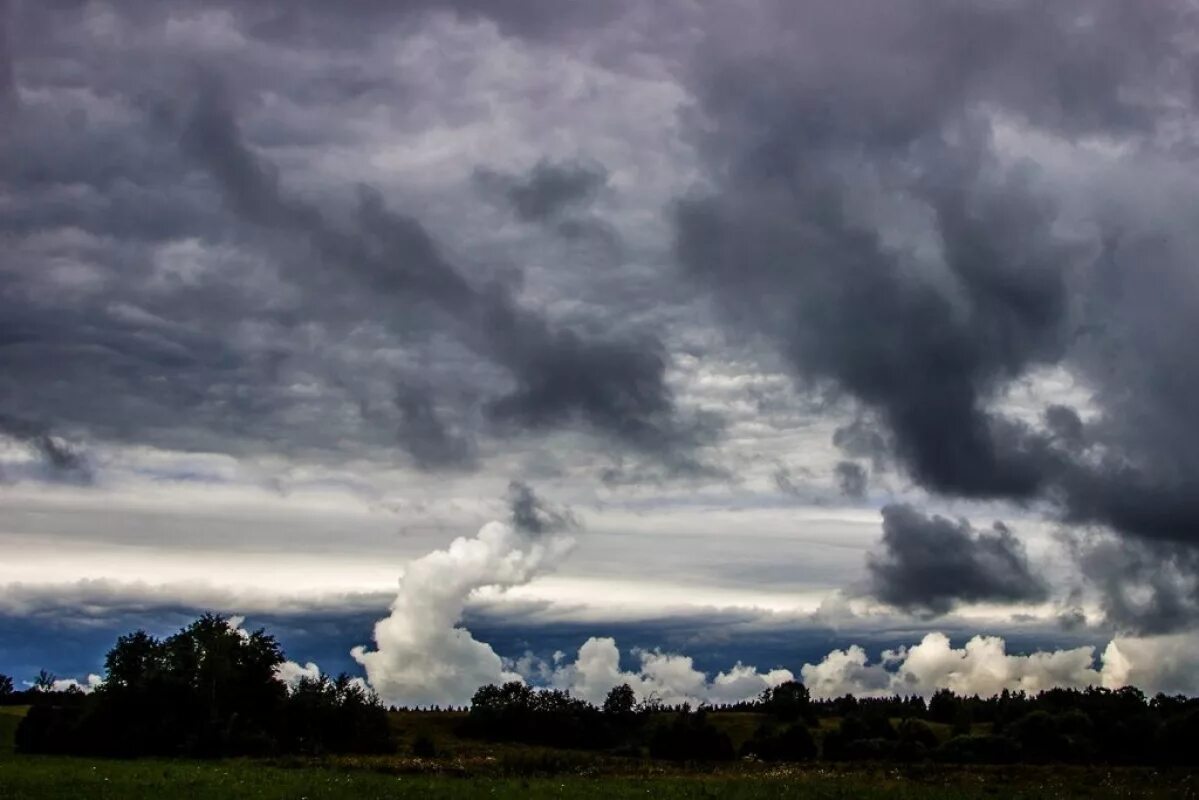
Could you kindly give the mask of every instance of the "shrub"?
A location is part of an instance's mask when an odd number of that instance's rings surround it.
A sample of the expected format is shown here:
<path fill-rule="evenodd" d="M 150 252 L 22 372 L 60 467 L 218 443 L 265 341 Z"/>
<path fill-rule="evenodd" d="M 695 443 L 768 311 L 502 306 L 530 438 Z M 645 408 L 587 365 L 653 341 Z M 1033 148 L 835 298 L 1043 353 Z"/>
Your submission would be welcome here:
<path fill-rule="evenodd" d="M 957 764 L 1010 764 L 1019 760 L 1020 748 L 1016 742 L 1006 736 L 986 735 L 970 735 L 951 738 L 939 747 L 934 754 L 938 760 Z"/>
<path fill-rule="evenodd" d="M 817 754 L 817 745 L 808 729 L 801 722 L 783 728 L 767 723 L 760 727 L 754 735 L 742 748 L 742 755 L 752 755 L 764 761 L 803 761 L 815 758 Z"/>
<path fill-rule="evenodd" d="M 713 726 L 702 709 L 696 713 L 685 709 L 675 717 L 671 724 L 659 727 L 654 733 L 650 742 L 650 753 L 652 757 L 675 761 L 725 761 L 735 758 L 735 751 L 728 735 Z"/>

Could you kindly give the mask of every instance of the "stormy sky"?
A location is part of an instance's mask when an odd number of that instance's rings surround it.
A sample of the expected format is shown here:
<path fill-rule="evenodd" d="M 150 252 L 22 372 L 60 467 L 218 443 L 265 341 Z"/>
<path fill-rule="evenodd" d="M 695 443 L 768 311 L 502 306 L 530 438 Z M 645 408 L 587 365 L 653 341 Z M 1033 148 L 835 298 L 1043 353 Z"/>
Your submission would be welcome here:
<path fill-rule="evenodd" d="M 459 702 L 472 681 L 515 678 L 595 697 L 619 679 L 658 696 L 729 701 L 793 674 L 826 693 L 1107 684 L 1199 693 L 1199 213 L 1199 7 L 1188 0 L 764 0 L 565 3 L 547 0 L 263 0 L 0 0 L 0 670 L 24 680 L 43 668 L 86 684 L 112 637 L 136 626 L 165 633 L 207 608 L 276 629 L 297 671 L 349 669 L 394 702 Z"/>

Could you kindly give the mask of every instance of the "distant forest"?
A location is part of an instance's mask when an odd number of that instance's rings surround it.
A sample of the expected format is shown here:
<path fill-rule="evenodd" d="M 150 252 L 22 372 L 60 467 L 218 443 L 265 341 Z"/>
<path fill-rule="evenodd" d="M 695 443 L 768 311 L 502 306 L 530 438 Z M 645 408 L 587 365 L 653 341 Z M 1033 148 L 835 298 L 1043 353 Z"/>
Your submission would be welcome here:
<path fill-rule="evenodd" d="M 990 698 L 964 697 L 942 689 L 927 700 L 920 696 L 813 700 L 802 683 L 792 681 L 768 690 L 753 701 L 721 706 L 664 706 L 624 685 L 613 688 L 600 707 L 558 690 L 533 688 L 517 682 L 480 687 L 457 725 L 460 736 L 677 761 L 712 762 L 741 758 L 765 761 L 865 761 L 979 763 L 1076 763 L 1199 766 L 1199 699 L 1159 694 L 1151 698 L 1135 688 L 1052 689 L 1035 695 L 1006 691 Z M 104 681 L 93 691 L 53 691 L 53 677 L 43 673 L 33 688 L 17 691 L 10 677 L 0 675 L 0 704 L 31 706 L 16 731 L 16 747 L 23 752 L 131 757 L 138 756 L 215 757 L 219 756 L 397 752 L 388 710 L 362 682 L 345 676 L 305 678 L 288 687 L 275 674 L 285 657 L 277 641 L 264 631 L 241 632 L 224 617 L 208 614 L 161 641 L 140 630 L 119 638 L 106 656 Z M 714 718 L 723 714 L 742 714 L 756 721 L 756 732 L 738 748 Z M 412 745 L 412 756 L 435 757 L 437 743 L 421 738 Z"/>

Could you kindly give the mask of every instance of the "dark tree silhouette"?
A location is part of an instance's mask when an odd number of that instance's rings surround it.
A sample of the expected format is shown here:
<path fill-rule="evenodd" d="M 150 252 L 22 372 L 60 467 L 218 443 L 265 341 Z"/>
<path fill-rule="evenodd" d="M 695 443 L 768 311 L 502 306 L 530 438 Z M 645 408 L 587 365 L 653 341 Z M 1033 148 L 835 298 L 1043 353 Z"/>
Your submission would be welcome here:
<path fill-rule="evenodd" d="M 783 683 L 776 687 L 766 689 L 761 696 L 761 703 L 765 710 L 778 720 L 784 722 L 793 722 L 802 718 L 807 719 L 811 713 L 811 703 L 809 690 L 800 682 L 792 680 Z"/>
<path fill-rule="evenodd" d="M 602 710 L 605 715 L 613 718 L 622 720 L 630 717 L 634 714 L 636 707 L 636 698 L 633 688 L 626 683 L 612 688 L 607 695 L 602 706 Z"/>
<path fill-rule="evenodd" d="M 18 730 L 18 745 L 26 752 L 71 752 L 121 756 L 152 755 L 212 756 L 280 752 L 379 751 L 391 748 L 386 712 L 371 694 L 345 676 L 333 682 L 324 678 L 304 684 L 291 694 L 275 674 L 285 657 L 277 641 L 262 630 L 248 633 L 232 626 L 225 617 L 208 613 L 161 642 L 142 630 L 120 637 L 105 658 L 105 680 L 93 694 L 70 706 L 49 705 L 25 718 Z M 37 683 L 53 686 L 53 677 L 42 675 Z"/>

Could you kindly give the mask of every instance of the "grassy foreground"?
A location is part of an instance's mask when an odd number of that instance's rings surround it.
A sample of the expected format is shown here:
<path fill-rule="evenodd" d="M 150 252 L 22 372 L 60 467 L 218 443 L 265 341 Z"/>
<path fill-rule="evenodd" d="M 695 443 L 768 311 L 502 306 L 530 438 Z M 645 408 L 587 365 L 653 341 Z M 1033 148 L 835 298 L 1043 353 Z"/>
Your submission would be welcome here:
<path fill-rule="evenodd" d="M 196 761 L 143 759 L 130 761 L 17 755 L 12 752 L 11 735 L 24 709 L 0 707 L 0 800 L 41 800 L 45 798 L 197 798 L 244 798 L 290 800 L 398 798 L 592 798 L 610 800 L 629 798 L 793 798 L 797 800 L 830 800 L 834 798 L 958 800 L 968 798 L 1199 798 L 1191 773 L 1125 769 L 1052 767 L 986 768 L 862 766 L 733 764 L 697 773 L 648 761 L 507 745 L 498 747 L 453 738 L 451 715 L 398 715 L 394 721 L 402 741 L 418 733 L 438 734 L 445 755 L 434 760 L 401 755 L 363 758 Z"/>
<path fill-rule="evenodd" d="M 694 798 L 863 798 L 1032 798 L 1194 797 L 1193 782 L 1186 776 L 1108 773 L 1101 770 L 1022 770 L 1011 776 L 992 771 L 941 771 L 913 777 L 895 771 L 862 769 L 840 771 L 809 768 L 804 770 L 700 775 L 506 778 L 395 774 L 327 765 L 285 768 L 241 760 L 219 762 L 97 761 L 87 759 L 18 757 L 0 760 L 0 799 L 72 798 L 302 798 L 510 798 Z"/>

